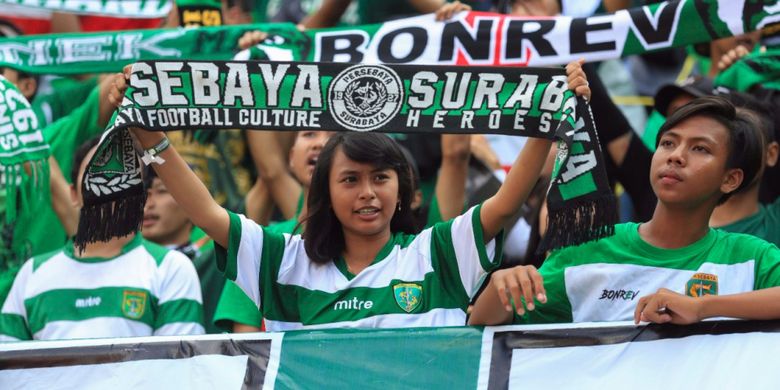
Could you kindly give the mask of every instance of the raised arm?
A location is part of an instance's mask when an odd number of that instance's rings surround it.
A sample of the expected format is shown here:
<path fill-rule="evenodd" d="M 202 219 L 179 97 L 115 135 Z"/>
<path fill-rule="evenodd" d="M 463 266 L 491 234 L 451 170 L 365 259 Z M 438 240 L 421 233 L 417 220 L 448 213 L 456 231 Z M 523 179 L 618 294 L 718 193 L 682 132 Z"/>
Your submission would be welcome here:
<path fill-rule="evenodd" d="M 485 244 L 493 239 L 504 227 L 525 201 L 532 190 L 544 165 L 552 143 L 549 139 L 529 138 L 526 144 L 507 175 L 506 179 L 495 195 L 484 202 L 480 214 Z M 569 63 L 566 68 L 569 88 L 579 95 L 590 99 L 590 91 L 585 74 L 582 68 L 583 60 Z"/>
<path fill-rule="evenodd" d="M 302 190 L 301 186 L 291 173 L 288 166 L 287 152 L 290 147 L 283 147 L 283 139 L 280 140 L 279 135 L 285 136 L 289 134 L 267 131 L 248 131 L 247 140 L 251 154 L 259 175 L 270 191 L 271 198 L 287 220 L 293 218 L 297 210 L 298 201 Z"/>
<path fill-rule="evenodd" d="M 542 277 L 533 266 L 518 266 L 508 269 L 496 271 L 492 274 L 488 285 L 476 301 L 469 320 L 469 325 L 496 325 L 509 322 L 512 318 L 512 302 L 520 315 L 524 314 L 526 309 L 530 311 L 535 309 L 535 300 L 545 304 L 546 298 Z M 527 198 L 536 182 L 550 150 L 551 141 L 534 138 L 530 138 L 513 165 L 504 182 L 496 194 L 484 202 L 480 214 L 485 242 L 493 239 Z M 569 88 L 578 95 L 590 100 L 590 89 L 580 60 L 566 65 Z M 525 301 L 525 306 L 520 301 Z"/>
<path fill-rule="evenodd" d="M 465 189 L 468 172 L 470 153 L 470 135 L 465 135 L 443 134 L 441 138 L 442 161 L 435 187 L 435 194 L 438 204 L 441 217 L 444 222 L 459 215 L 463 212 L 466 197 Z"/>
<path fill-rule="evenodd" d="M 213 198 L 206 187 L 189 167 L 172 145 L 158 155 L 166 161 L 161 164 L 153 163 L 152 165 L 158 176 L 165 184 L 171 194 L 177 202 L 185 211 L 193 223 L 201 228 L 221 246 L 226 247 L 228 243 L 230 221 L 227 211 L 218 204 Z M 149 149 L 157 145 L 165 138 L 165 134 L 161 132 L 146 131 L 141 129 L 134 128 L 130 130 L 135 136 L 144 150 Z M 126 89 L 130 68 L 126 67 L 124 77 L 114 77 L 109 98 L 111 103 L 116 106 L 120 103 Z"/>
<path fill-rule="evenodd" d="M 79 209 L 74 206 L 70 191 L 70 186 L 67 182 L 55 158 L 49 156 L 50 176 L 50 186 L 52 207 L 61 223 L 68 237 L 71 237 L 75 235 L 78 227 Z"/>

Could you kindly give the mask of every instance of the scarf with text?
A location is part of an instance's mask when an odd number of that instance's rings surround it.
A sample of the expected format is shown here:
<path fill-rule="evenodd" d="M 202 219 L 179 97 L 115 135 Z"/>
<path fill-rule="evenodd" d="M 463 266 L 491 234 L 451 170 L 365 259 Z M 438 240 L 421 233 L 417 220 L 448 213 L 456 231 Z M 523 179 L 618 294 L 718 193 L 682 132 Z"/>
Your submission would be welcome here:
<path fill-rule="evenodd" d="M 0 259 L 18 258 L 26 255 L 19 253 L 23 248 L 15 248 L 13 243 L 22 241 L 13 239 L 13 225 L 20 220 L 24 222 L 33 217 L 32 205 L 36 197 L 42 196 L 49 186 L 49 169 L 48 165 L 49 147 L 45 142 L 36 117 L 28 101 L 16 87 L 0 75 L 0 188 L 4 193 L 5 200 L 4 211 L 5 216 L 0 225 L 2 231 Z"/>
<path fill-rule="evenodd" d="M 775 0 L 741 2 L 732 0 L 683 0 L 663 2 L 604 15 L 581 18 L 564 17 L 534 18 L 518 17 L 480 12 L 462 12 L 446 22 L 436 22 L 432 14 L 370 25 L 309 30 L 300 32 L 290 23 L 207 27 L 192 29 L 142 30 L 105 33 L 46 35 L 0 39 L 0 65 L 35 73 L 54 74 L 73 74 L 120 71 L 124 65 L 144 60 L 230 60 L 236 52 L 238 39 L 247 31 L 261 30 L 270 34 L 266 40 L 250 50 L 260 54 L 243 53 L 244 59 L 259 57 L 281 61 L 294 61 L 410 64 L 539 66 L 561 65 L 580 58 L 592 62 L 710 41 L 776 25 L 780 18 L 780 7 Z"/>
<path fill-rule="evenodd" d="M 129 88 L 112 124 L 106 131 L 85 175 L 83 183 L 84 205 L 75 242 L 77 246 L 135 232 L 142 219 L 144 190 L 141 178 L 141 168 L 128 127 L 154 130 L 227 129 L 371 131 L 419 133 L 494 133 L 560 140 L 556 173 L 548 194 L 550 221 L 547 249 L 576 244 L 612 234 L 616 216 L 614 198 L 609 187 L 589 105 L 568 90 L 565 72 L 560 69 L 395 65 L 356 65 L 324 63 L 242 61 L 220 62 L 141 62 L 133 65 Z"/>

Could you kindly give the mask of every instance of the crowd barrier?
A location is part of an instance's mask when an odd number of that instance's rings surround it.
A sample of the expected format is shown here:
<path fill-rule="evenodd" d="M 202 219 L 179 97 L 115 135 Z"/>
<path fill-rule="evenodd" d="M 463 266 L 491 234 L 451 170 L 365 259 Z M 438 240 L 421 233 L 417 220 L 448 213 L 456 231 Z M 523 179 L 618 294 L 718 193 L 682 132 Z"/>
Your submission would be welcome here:
<path fill-rule="evenodd" d="M 710 321 L 688 326 L 662 325 L 634 325 L 629 323 L 565 324 L 533 326 L 425 328 L 384 330 L 324 330 L 271 333 L 32 342 L 0 344 L 0 389 L 12 389 L 272 389 L 414 388 L 419 389 L 564 389 L 712 389 L 729 388 L 780 389 L 776 362 L 780 352 L 780 321 Z"/>

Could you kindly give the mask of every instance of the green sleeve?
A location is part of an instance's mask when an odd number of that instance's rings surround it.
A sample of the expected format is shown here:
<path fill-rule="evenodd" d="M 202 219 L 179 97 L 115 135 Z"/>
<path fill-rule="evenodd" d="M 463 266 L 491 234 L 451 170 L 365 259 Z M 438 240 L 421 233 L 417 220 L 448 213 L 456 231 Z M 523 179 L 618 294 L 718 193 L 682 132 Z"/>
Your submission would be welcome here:
<path fill-rule="evenodd" d="M 773 244 L 765 242 L 757 239 L 756 241 L 763 247 L 756 258 L 755 271 L 755 282 L 754 289 L 756 290 L 780 286 L 780 249 Z"/>
<path fill-rule="evenodd" d="M 70 183 L 70 174 L 73 162 L 73 153 L 82 143 L 99 134 L 104 130 L 99 124 L 99 88 L 94 88 L 84 103 L 68 115 L 59 119 L 42 130 L 45 140 L 50 146 L 52 155 L 59 164 L 66 179 Z"/>
<path fill-rule="evenodd" d="M 570 250 L 563 250 L 552 253 L 545 261 L 539 271 L 544 281 L 544 285 L 547 297 L 547 302 L 543 304 L 535 301 L 535 311 L 526 312 L 524 316 L 520 317 L 515 314 L 514 323 L 530 324 L 551 323 L 569 323 L 573 321 L 572 309 L 566 291 L 565 278 L 565 274 L 567 254 L 571 254 Z"/>
<path fill-rule="evenodd" d="M 216 264 L 214 260 L 214 251 L 213 240 L 209 240 L 207 245 L 200 248 L 200 255 L 192 259 L 200 280 L 202 296 L 202 302 L 204 318 L 204 326 L 207 333 L 220 333 L 220 329 L 215 327 L 212 320 L 221 294 L 226 281 L 224 275 L 216 269 Z"/>
<path fill-rule="evenodd" d="M 30 103 L 38 118 L 41 127 L 45 127 L 72 112 L 82 104 L 88 97 L 97 84 L 98 77 L 92 77 L 83 81 L 68 77 L 61 77 L 51 81 L 51 87 L 47 93 L 37 93 L 34 99 Z"/>
<path fill-rule="evenodd" d="M 236 213 L 228 212 L 230 220 L 228 242 L 228 247 L 225 248 L 218 244 L 215 244 L 215 252 L 216 262 L 218 270 L 224 273 L 227 279 L 235 281 L 238 267 L 237 262 L 238 248 L 241 243 L 242 229 L 240 218 Z"/>
<path fill-rule="evenodd" d="M 233 332 L 233 323 L 238 323 L 257 327 L 261 327 L 262 321 L 262 316 L 259 310 L 248 296 L 233 282 L 228 281 L 224 287 L 215 311 L 213 319 L 214 325 L 226 332 Z"/>

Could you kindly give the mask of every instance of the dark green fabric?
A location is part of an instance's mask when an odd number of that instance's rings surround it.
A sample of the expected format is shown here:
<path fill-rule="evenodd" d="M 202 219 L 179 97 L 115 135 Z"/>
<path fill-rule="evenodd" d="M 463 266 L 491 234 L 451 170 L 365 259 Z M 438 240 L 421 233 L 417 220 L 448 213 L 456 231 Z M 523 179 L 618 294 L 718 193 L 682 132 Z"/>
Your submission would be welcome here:
<path fill-rule="evenodd" d="M 749 234 L 759 238 L 763 239 L 780 247 L 780 197 L 774 203 L 767 205 L 763 205 L 759 204 L 759 211 L 753 215 L 727 225 L 720 227 L 722 230 L 735 233 L 740 233 Z"/>

